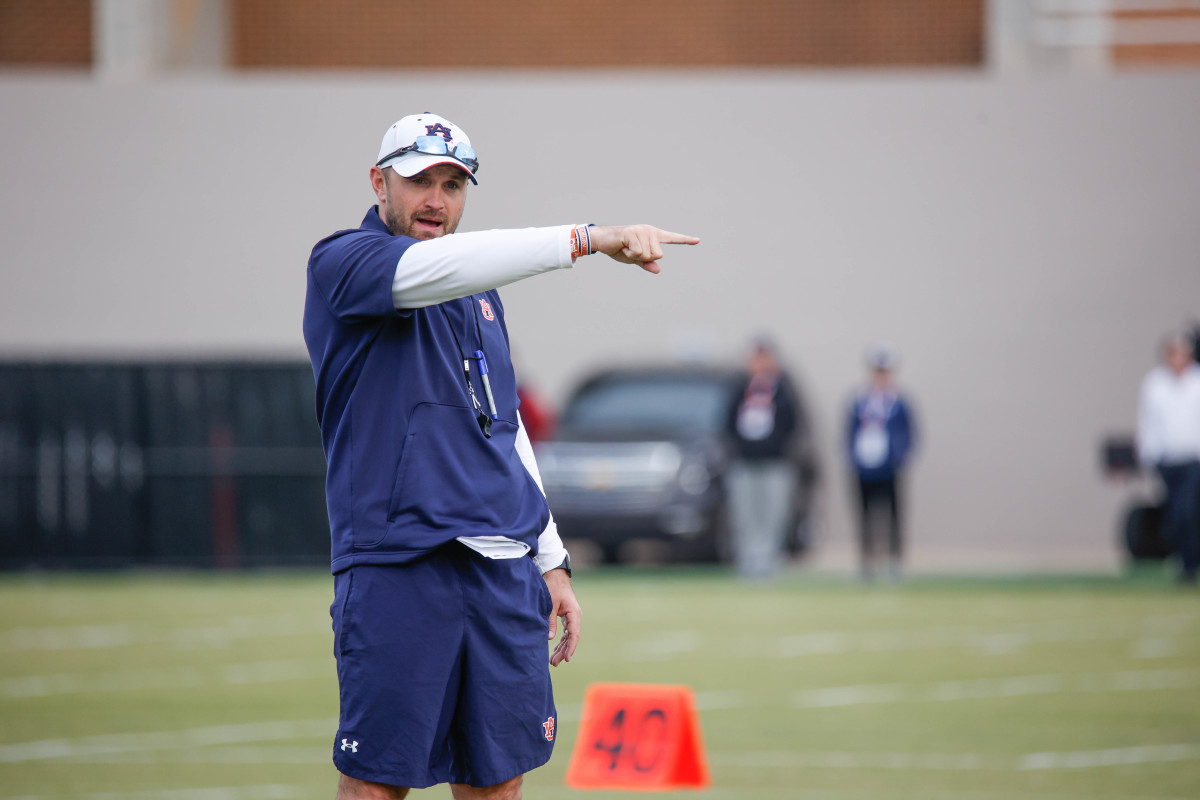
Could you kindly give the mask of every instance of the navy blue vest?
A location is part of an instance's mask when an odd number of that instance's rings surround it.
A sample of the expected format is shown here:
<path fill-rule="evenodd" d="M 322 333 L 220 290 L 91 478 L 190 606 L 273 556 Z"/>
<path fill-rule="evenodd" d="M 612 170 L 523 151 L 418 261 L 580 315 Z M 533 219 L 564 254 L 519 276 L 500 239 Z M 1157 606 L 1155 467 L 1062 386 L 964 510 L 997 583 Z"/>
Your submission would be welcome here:
<path fill-rule="evenodd" d="M 419 309 L 394 309 L 391 291 L 396 264 L 415 239 L 390 235 L 373 206 L 358 229 L 340 231 L 318 242 L 309 261 L 303 330 L 316 380 L 316 407 L 328 467 L 326 490 L 332 541 L 332 569 L 336 573 L 356 564 L 405 563 L 460 536 L 503 536 L 527 543 L 536 554 L 537 539 L 550 518 L 545 498 L 515 452 L 518 401 L 501 301 L 494 290 Z M 488 439 L 482 431 L 468 393 L 462 362 L 479 350 L 485 352 L 497 414 Z M 475 358 L 469 359 L 475 395 L 487 411 L 487 401 Z"/>

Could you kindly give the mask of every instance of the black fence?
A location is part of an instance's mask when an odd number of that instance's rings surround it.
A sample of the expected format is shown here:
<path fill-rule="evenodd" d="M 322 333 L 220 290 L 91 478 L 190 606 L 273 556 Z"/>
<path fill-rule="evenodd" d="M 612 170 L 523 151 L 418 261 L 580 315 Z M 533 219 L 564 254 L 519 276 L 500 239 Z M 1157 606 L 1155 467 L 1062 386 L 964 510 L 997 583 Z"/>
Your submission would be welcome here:
<path fill-rule="evenodd" d="M 329 532 L 324 500 L 325 465 L 314 410 L 313 376 L 307 363 L 212 362 L 196 363 L 9 363 L 0 363 L 0 568 L 43 567 L 99 567 L 153 564 L 230 567 L 329 562 Z"/>

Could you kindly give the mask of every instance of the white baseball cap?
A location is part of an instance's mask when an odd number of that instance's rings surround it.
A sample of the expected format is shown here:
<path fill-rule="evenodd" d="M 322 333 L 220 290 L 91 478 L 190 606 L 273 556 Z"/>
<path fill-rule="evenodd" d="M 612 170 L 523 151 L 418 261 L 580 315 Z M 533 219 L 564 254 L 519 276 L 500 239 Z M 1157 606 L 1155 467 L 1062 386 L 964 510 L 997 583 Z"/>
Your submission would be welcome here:
<path fill-rule="evenodd" d="M 884 341 L 874 342 L 868 349 L 866 355 L 867 365 L 876 370 L 893 370 L 898 359 L 897 351 L 891 343 Z"/>
<path fill-rule="evenodd" d="M 408 178 L 439 164 L 450 164 L 464 169 L 473 183 L 478 183 L 475 174 L 479 166 L 478 158 L 465 132 L 452 122 L 432 113 L 425 113 L 407 116 L 397 121 L 385 132 L 376 165 L 385 168 L 389 166 L 402 176 Z"/>

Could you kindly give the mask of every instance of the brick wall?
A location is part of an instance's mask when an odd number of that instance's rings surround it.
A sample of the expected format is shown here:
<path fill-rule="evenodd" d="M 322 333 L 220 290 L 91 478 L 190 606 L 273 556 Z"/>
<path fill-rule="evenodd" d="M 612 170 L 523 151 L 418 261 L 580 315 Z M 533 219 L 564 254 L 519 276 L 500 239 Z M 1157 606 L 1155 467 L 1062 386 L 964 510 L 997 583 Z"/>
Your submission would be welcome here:
<path fill-rule="evenodd" d="M 232 63 L 238 67 L 343 67 L 366 68 L 514 67 L 783 66 L 880 66 L 983 65 L 984 0 L 462 0 L 455 4 L 388 0 L 231 0 Z"/>
<path fill-rule="evenodd" d="M 1155 44 L 1125 44 L 1113 46 L 1113 62 L 1120 66 L 1200 66 L 1200 40 L 1187 42 L 1162 42 Z M 1143 10 L 1128 10 L 1115 12 L 1112 17 L 1117 21 L 1155 20 L 1161 23 L 1194 26 L 1200 24 L 1200 8 L 1192 3 L 1179 2 L 1175 7 L 1165 7 Z"/>
<path fill-rule="evenodd" d="M 398 0 L 223 0 L 227 5 L 230 66 L 254 68 L 623 67 L 752 66 L 877 67 L 982 66 L 986 0 L 462 0 L 456 5 Z M 0 0 L 0 66 L 90 66 L 93 62 L 93 0 Z M 1200 41 L 1166 41 L 1114 45 L 1112 55 L 1115 66 L 1200 66 Z M 1200 20 L 1200 9 L 1190 0 L 1111 12 L 1115 23 L 1149 19 L 1195 26 Z"/>
<path fill-rule="evenodd" d="M 92 65 L 92 11 L 91 0 L 0 0 L 0 65 L 45 65 L 88 66 Z"/>

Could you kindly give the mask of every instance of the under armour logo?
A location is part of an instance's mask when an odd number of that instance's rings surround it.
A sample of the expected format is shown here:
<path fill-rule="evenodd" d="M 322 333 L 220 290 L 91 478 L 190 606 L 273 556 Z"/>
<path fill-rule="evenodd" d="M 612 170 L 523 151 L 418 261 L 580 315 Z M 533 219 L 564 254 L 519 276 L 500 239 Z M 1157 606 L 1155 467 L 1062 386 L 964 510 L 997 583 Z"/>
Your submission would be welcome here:
<path fill-rule="evenodd" d="M 351 741 L 347 739 L 341 739 L 341 750 L 345 752 L 348 748 L 352 753 L 357 753 L 357 747 L 359 743 L 358 741 Z"/>

